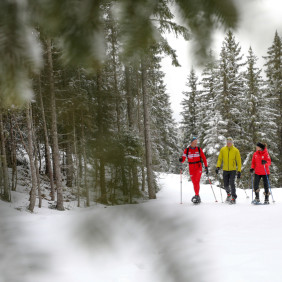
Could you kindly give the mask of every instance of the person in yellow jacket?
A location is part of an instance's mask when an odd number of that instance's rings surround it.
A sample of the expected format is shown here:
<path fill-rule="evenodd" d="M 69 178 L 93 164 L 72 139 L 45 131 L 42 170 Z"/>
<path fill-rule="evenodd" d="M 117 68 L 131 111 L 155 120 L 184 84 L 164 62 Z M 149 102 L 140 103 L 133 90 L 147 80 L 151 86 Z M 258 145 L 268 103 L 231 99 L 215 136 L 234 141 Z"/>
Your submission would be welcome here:
<path fill-rule="evenodd" d="M 227 145 L 224 147 L 222 147 L 219 154 L 217 163 L 216 168 L 216 174 L 218 174 L 220 168 L 223 161 L 223 173 L 224 189 L 225 189 L 227 193 L 227 197 L 226 202 L 232 204 L 236 204 L 236 197 L 237 199 L 235 183 L 236 169 L 237 171 L 237 178 L 240 178 L 241 174 L 241 158 L 239 150 L 233 145 L 233 141 L 232 137 L 228 137 L 227 140 Z M 230 189 L 231 186 L 231 191 Z"/>

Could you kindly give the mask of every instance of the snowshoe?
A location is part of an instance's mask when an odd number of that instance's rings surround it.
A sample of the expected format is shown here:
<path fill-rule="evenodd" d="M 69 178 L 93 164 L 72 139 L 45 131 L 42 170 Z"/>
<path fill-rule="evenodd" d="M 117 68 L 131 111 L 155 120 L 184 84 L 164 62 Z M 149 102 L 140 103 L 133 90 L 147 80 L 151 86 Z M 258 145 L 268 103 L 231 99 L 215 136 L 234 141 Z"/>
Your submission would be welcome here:
<path fill-rule="evenodd" d="M 194 204 L 198 204 L 201 203 L 201 200 L 199 195 L 194 195 L 196 196 L 193 196 L 191 200 Z"/>
<path fill-rule="evenodd" d="M 252 202 L 252 204 L 257 205 L 261 205 L 262 204 L 259 199 L 255 198 Z"/>
<path fill-rule="evenodd" d="M 232 198 L 231 194 L 228 194 L 226 199 L 225 202 L 226 203 L 231 203 L 229 202 L 233 199 Z"/>
<path fill-rule="evenodd" d="M 269 204 L 269 200 L 265 200 L 264 203 L 264 205 L 268 205 Z"/>
<path fill-rule="evenodd" d="M 236 204 L 236 199 L 234 198 L 232 198 L 229 203 L 230 205 L 235 204 Z"/>

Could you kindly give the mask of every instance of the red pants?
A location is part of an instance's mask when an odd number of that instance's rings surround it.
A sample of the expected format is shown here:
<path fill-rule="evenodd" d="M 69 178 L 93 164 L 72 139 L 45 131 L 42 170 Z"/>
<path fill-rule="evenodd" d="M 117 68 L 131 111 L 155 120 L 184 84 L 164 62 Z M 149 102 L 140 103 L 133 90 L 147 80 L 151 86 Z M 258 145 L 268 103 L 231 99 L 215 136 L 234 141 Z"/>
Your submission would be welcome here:
<path fill-rule="evenodd" d="M 198 163 L 194 164 L 189 164 L 189 171 L 192 182 L 194 187 L 195 195 L 199 195 L 200 185 L 200 180 L 202 172 L 202 165 L 201 163 Z"/>

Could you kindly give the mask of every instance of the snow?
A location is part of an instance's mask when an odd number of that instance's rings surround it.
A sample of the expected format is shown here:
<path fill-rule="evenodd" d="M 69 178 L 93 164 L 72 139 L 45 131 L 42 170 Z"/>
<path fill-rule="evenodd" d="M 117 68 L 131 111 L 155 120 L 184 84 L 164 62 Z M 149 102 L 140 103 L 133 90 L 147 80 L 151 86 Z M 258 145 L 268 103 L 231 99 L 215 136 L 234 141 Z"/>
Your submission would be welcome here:
<path fill-rule="evenodd" d="M 282 210 L 282 189 L 272 189 L 276 202 L 266 206 L 251 206 L 251 189 L 245 190 L 250 198 L 247 199 L 244 191 L 237 189 L 238 200 L 236 205 L 228 205 L 221 202 L 219 189 L 213 185 L 218 202 L 215 202 L 210 185 L 201 185 L 200 193 L 203 204 L 195 206 L 190 201 L 193 195 L 192 183 L 183 177 L 183 204 L 180 204 L 180 175 L 161 174 L 159 180 L 162 190 L 157 194 L 158 198 L 141 204 L 107 207 L 95 204 L 89 208 L 76 208 L 74 204 L 68 203 L 69 210 L 62 212 L 47 208 L 46 200 L 41 209 L 37 208 L 33 214 L 26 211 L 23 206 L 27 206 L 27 195 L 23 193 L 13 192 L 12 203 L 1 202 L 0 209 L 0 247 L 1 251 L 0 264 L 0 282 L 8 281 L 69 282 L 73 281 L 136 282 L 168 282 L 205 281 L 210 282 L 281 281 L 282 272 L 280 259 L 282 250 L 281 238 L 282 232 L 281 214 Z"/>

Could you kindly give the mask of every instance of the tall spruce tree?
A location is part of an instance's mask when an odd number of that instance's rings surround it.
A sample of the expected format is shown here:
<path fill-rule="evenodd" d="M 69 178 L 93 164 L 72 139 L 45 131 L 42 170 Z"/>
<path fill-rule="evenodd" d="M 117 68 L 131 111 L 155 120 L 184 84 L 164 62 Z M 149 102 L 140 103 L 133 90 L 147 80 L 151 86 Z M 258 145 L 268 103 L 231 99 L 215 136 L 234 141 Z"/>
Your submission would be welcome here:
<path fill-rule="evenodd" d="M 208 164 L 210 168 L 210 173 L 213 174 L 216 164 L 217 158 L 220 148 L 220 144 L 223 139 L 224 141 L 224 133 L 222 132 L 220 123 L 222 122 L 221 112 L 217 106 L 218 100 L 220 100 L 219 81 L 219 65 L 218 61 L 214 57 L 212 51 L 210 51 L 209 60 L 206 64 L 202 74 L 201 84 L 203 89 L 202 92 L 202 108 L 198 109 L 204 112 L 202 131 L 203 131 L 202 136 L 203 142 L 202 146 L 206 153 Z"/>
<path fill-rule="evenodd" d="M 164 82 L 164 73 L 160 70 L 161 68 L 160 62 L 161 58 L 155 55 L 151 63 L 150 75 L 150 79 L 152 83 L 150 83 L 150 88 L 152 92 L 152 111 L 151 109 L 152 115 L 153 147 L 155 152 L 154 161 L 156 165 L 156 170 L 163 171 L 171 171 L 175 169 L 175 165 L 173 164 L 177 158 L 177 134 L 175 129 L 176 125 L 172 117 L 172 112 L 168 94 Z"/>
<path fill-rule="evenodd" d="M 243 84 L 243 79 L 241 71 L 241 67 L 243 66 L 242 59 L 241 48 L 235 40 L 233 33 L 230 30 L 227 34 L 223 43 L 222 50 L 220 56 L 220 71 L 219 75 L 220 81 L 220 92 L 222 93 L 220 101 L 220 108 L 221 114 L 225 123 L 224 130 L 225 128 L 225 134 L 229 136 L 233 136 L 235 141 L 239 146 L 244 144 L 245 140 L 243 127 L 243 123 L 241 117 L 241 111 L 242 107 L 245 103 L 245 98 Z"/>
<path fill-rule="evenodd" d="M 273 163 L 273 179 L 281 188 L 282 184 L 282 166 L 281 162 L 282 154 L 282 43 L 281 38 L 276 31 L 272 45 L 268 49 L 267 54 L 268 55 L 264 57 L 266 61 L 267 88 L 266 94 L 263 98 L 264 103 L 267 105 L 267 110 L 263 118 L 263 123 L 267 120 L 272 121 L 268 128 L 264 126 L 265 130 L 265 138 L 266 143 L 268 143 Z"/>
<path fill-rule="evenodd" d="M 197 89 L 197 83 L 198 79 L 196 75 L 195 70 L 192 68 L 188 77 L 186 85 L 189 89 L 191 91 L 187 91 L 183 92 L 183 93 L 185 97 L 181 103 L 183 107 L 183 111 L 181 112 L 182 116 L 181 127 L 184 133 L 183 145 L 184 144 L 188 145 L 186 143 L 190 141 L 193 136 L 197 136 L 199 132 L 198 124 L 199 124 L 197 111 L 199 107 L 198 108 L 199 96 L 199 92 Z"/>
<path fill-rule="evenodd" d="M 247 141 L 245 144 L 244 149 L 246 153 L 243 162 L 243 175 L 242 180 L 247 186 L 248 175 L 249 173 L 248 168 L 251 166 L 252 156 L 254 149 L 255 144 L 261 140 L 264 134 L 262 130 L 263 130 L 263 116 L 265 112 L 264 104 L 262 99 L 263 91 L 263 80 L 261 74 L 262 70 L 257 67 L 257 63 L 258 59 L 255 55 L 251 47 L 249 49 L 246 63 L 247 69 L 244 73 L 245 90 L 246 100 L 246 106 L 242 108 L 246 109 L 246 111 L 242 117 L 244 124 L 244 128 L 245 134 Z"/>

